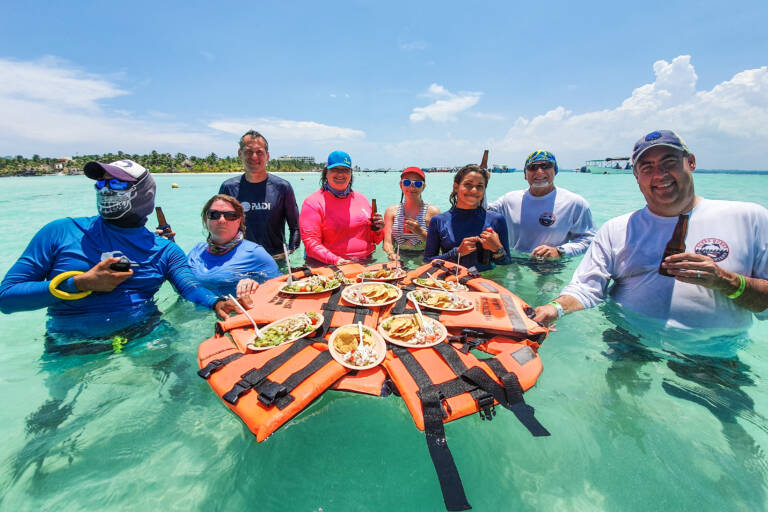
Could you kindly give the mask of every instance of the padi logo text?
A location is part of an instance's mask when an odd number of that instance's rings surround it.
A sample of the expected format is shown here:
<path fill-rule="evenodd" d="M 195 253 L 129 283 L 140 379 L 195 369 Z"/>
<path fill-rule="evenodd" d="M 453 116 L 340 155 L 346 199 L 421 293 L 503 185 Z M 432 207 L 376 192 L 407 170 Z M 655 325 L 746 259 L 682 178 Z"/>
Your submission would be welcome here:
<path fill-rule="evenodd" d="M 708 256 L 715 262 L 719 262 L 727 258 L 729 254 L 729 248 L 725 241 L 717 238 L 706 238 L 699 241 L 695 246 L 694 252 L 697 254 Z"/>
<path fill-rule="evenodd" d="M 267 202 L 241 202 L 244 212 L 247 212 L 253 210 L 271 210 L 271 203 Z"/>

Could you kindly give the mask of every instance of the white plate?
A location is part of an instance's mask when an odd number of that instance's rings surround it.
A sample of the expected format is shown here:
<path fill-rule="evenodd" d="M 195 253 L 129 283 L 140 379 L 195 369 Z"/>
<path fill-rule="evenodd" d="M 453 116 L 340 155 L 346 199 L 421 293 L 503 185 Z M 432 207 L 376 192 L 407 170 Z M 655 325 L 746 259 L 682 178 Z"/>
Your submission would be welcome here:
<path fill-rule="evenodd" d="M 395 303 L 402 295 L 402 290 L 392 284 L 380 282 L 373 283 L 371 282 L 367 282 L 363 283 L 359 283 L 346 287 L 342 292 L 342 298 L 349 303 L 360 306 L 369 307 L 377 307 Z M 397 294 L 395 297 L 384 302 L 376 303 L 365 303 L 357 302 L 354 298 L 353 292 L 358 289 L 371 284 L 374 284 L 380 286 L 384 286 L 395 290 Z"/>
<path fill-rule="evenodd" d="M 261 351 L 268 350 L 310 335 L 316 331 L 311 331 L 295 337 L 287 339 L 280 344 L 261 347 L 256 346 L 250 343 L 246 346 L 251 350 L 256 351 Z M 292 318 L 301 317 L 306 315 L 306 313 L 302 313 L 280 319 L 261 328 L 260 331 L 264 332 L 270 328 L 287 321 Z M 315 325 L 320 328 L 324 322 L 324 318 L 322 314 L 316 312 L 318 321 Z"/>
<path fill-rule="evenodd" d="M 423 343 L 411 343 L 399 339 L 393 338 L 383 329 L 383 325 L 392 319 L 400 317 L 409 317 L 414 316 L 409 314 L 403 314 L 399 315 L 394 315 L 386 319 L 379 324 L 378 329 L 379 334 L 387 341 L 393 344 L 408 348 L 417 348 L 430 347 L 438 344 L 445 340 L 448 334 L 447 330 L 443 324 L 428 317 L 424 317 L 424 322 L 430 324 L 437 333 L 439 337 L 434 341 Z"/>
<path fill-rule="evenodd" d="M 447 285 L 447 288 L 442 288 L 438 285 L 430 286 L 423 284 L 418 283 L 417 280 L 422 278 L 417 278 L 412 281 L 414 285 L 424 288 L 429 289 L 442 291 L 446 291 L 452 293 L 458 291 L 467 291 L 469 290 L 467 286 L 460 283 L 452 282 L 447 282 L 443 280 L 437 280 L 433 278 L 423 278 L 424 279 L 432 279 L 432 281 L 438 281 Z M 451 287 L 455 287 L 455 289 L 451 289 Z"/>
<path fill-rule="evenodd" d="M 286 294 L 293 295 L 310 295 L 323 293 L 337 289 L 341 286 L 341 282 L 338 282 L 337 285 L 331 288 L 327 288 L 321 291 L 314 292 L 314 291 L 303 292 L 287 291 L 283 288 L 287 285 L 287 283 L 281 286 L 279 291 Z M 298 284 L 303 282 L 305 280 L 294 281 L 293 285 L 294 284 Z"/>
<path fill-rule="evenodd" d="M 381 278 L 371 277 L 366 276 L 363 280 L 368 281 L 383 282 L 396 281 L 404 278 L 408 275 L 403 269 L 398 267 L 397 269 L 384 269 L 387 270 L 391 270 L 400 271 L 392 277 Z M 356 278 L 362 278 L 364 274 L 370 273 L 374 273 L 377 271 L 365 271 L 365 272 L 358 274 Z"/>
<path fill-rule="evenodd" d="M 329 352 L 334 359 L 345 367 L 355 370 L 363 370 L 372 368 L 379 365 L 384 360 L 386 353 L 386 344 L 384 340 L 375 330 L 365 326 L 362 327 L 370 332 L 374 340 L 374 349 L 377 355 L 376 363 L 366 366 L 357 366 L 349 363 L 343 360 L 343 355 L 337 351 L 334 345 L 335 338 L 340 329 L 348 327 L 353 327 L 357 330 L 357 324 L 347 324 L 336 329 L 331 335 L 328 341 Z"/>
<path fill-rule="evenodd" d="M 407 293 L 407 299 L 414 303 L 418 302 L 419 306 L 436 310 L 456 312 L 469 311 L 474 309 L 474 303 L 470 300 L 462 298 L 455 294 L 449 292 L 426 290 L 415 290 Z M 444 293 L 456 297 L 458 297 L 468 303 L 467 307 L 459 308 L 444 308 L 432 305 L 429 305 L 421 301 L 417 301 L 413 296 L 417 293 Z"/>

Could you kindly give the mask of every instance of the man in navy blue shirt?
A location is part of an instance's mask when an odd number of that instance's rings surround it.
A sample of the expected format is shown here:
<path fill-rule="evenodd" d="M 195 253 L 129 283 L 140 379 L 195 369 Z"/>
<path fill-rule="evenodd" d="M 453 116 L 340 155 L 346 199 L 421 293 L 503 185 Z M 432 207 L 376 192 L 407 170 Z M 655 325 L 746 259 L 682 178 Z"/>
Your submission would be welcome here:
<path fill-rule="evenodd" d="M 250 130 L 241 137 L 239 145 L 238 155 L 243 163 L 245 172 L 242 176 L 231 178 L 222 183 L 219 192 L 236 198 L 244 206 L 246 227 L 245 238 L 262 246 L 277 260 L 283 258 L 283 244 L 287 245 L 289 252 L 294 251 L 300 245 L 299 221 L 299 212 L 293 189 L 288 181 L 266 172 L 266 168 L 269 160 L 268 142 L 258 131 Z M 285 227 L 286 221 L 290 232 L 288 242 L 285 241 Z"/>

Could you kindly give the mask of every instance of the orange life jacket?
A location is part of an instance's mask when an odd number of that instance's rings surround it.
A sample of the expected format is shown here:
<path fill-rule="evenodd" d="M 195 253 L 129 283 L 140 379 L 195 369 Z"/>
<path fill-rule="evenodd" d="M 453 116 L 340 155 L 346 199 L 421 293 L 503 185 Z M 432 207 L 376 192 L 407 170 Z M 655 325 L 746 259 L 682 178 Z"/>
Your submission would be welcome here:
<path fill-rule="evenodd" d="M 199 375 L 207 380 L 213 390 L 227 405 L 232 411 L 240 417 L 260 443 L 304 408 L 347 372 L 347 369 L 332 359 L 325 343 L 304 339 L 261 352 L 244 354 L 225 336 L 217 336 L 204 342 L 198 351 Z"/>

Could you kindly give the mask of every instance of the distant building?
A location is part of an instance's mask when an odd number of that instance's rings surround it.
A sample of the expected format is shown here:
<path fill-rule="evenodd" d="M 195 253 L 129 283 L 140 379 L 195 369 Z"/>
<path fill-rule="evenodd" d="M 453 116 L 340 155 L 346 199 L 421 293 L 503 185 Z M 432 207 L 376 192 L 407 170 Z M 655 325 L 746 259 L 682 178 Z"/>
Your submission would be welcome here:
<path fill-rule="evenodd" d="M 57 158 L 57 160 L 55 164 L 54 163 L 54 168 L 57 170 L 63 170 L 65 166 L 66 162 L 70 161 L 73 159 L 70 157 L 60 157 L 62 158 Z"/>
<path fill-rule="evenodd" d="M 315 164 L 315 158 L 310 156 L 298 156 L 284 155 L 274 159 L 277 161 L 295 161 L 308 164 Z"/>

